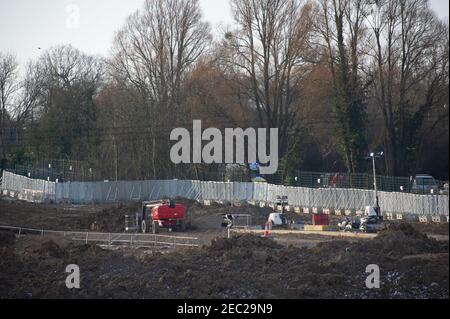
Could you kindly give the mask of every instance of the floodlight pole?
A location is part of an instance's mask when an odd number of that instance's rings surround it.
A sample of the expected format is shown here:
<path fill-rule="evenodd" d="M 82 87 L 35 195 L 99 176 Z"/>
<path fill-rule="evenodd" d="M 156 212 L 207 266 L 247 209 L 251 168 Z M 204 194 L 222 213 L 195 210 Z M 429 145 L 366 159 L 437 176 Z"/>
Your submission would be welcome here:
<path fill-rule="evenodd" d="M 375 159 L 375 153 L 371 153 L 372 160 L 373 166 L 374 187 L 375 202 L 376 206 L 376 211 L 378 217 L 380 212 L 378 193 L 377 188 L 376 174 Z"/>

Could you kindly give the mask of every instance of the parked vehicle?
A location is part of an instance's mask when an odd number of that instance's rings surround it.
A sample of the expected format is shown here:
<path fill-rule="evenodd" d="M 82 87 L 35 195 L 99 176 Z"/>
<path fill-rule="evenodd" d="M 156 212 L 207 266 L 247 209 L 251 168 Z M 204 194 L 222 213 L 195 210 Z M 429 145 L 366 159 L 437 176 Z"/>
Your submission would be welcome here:
<path fill-rule="evenodd" d="M 277 200 L 276 200 L 274 212 L 270 213 L 269 215 L 268 222 L 270 225 L 270 227 L 283 227 L 287 226 L 288 223 L 286 217 L 285 218 L 286 207 L 288 204 L 288 197 L 286 196 L 277 196 Z M 281 207 L 281 212 L 279 209 L 280 205 Z"/>
<path fill-rule="evenodd" d="M 431 175 L 421 174 L 420 174 L 415 176 L 412 186 L 411 190 L 413 193 L 420 194 L 431 194 L 429 193 L 438 194 L 439 192 L 439 186 L 437 181 Z"/>
<path fill-rule="evenodd" d="M 185 231 L 186 227 L 186 207 L 180 204 L 176 204 L 173 200 L 163 200 L 161 201 L 147 201 L 142 203 L 139 217 L 140 221 L 141 230 L 144 234 L 151 229 L 153 233 L 158 233 L 160 228 L 167 228 L 170 232 L 174 229 L 181 231 Z"/>
<path fill-rule="evenodd" d="M 445 182 L 444 184 L 443 182 L 443 185 L 440 191 L 440 194 L 445 195 L 449 195 L 449 182 Z"/>

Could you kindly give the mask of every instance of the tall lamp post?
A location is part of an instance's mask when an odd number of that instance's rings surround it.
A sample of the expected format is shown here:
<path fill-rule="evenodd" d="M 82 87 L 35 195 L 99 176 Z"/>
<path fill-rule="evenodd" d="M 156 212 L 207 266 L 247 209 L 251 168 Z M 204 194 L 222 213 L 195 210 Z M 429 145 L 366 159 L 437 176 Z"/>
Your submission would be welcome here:
<path fill-rule="evenodd" d="M 372 160 L 373 171 L 374 185 L 374 192 L 376 208 L 376 212 L 379 217 L 380 213 L 380 210 L 378 194 L 376 176 L 376 169 L 375 160 L 376 158 L 380 158 L 383 156 L 383 152 L 378 152 L 376 153 L 372 152 L 370 153 L 370 157 Z"/>

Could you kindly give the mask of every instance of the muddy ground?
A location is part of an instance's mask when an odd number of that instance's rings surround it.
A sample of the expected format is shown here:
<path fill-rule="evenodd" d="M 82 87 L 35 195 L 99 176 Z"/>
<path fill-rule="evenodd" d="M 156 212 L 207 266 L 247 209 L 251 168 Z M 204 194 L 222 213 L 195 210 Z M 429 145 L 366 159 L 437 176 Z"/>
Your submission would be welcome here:
<path fill-rule="evenodd" d="M 265 238 L 249 235 L 236 235 L 231 239 L 224 239 L 224 231 L 220 226 L 221 214 L 231 209 L 236 212 L 252 214 L 254 224 L 263 223 L 269 210 L 246 206 L 232 208 L 219 205 L 205 207 L 193 202 L 188 202 L 193 226 L 187 233 L 201 237 L 205 245 L 199 248 L 157 250 L 125 248 L 106 250 L 94 245 L 77 244 L 63 239 L 28 235 L 17 238 L 10 232 L 0 231 L 0 298 L 449 298 L 449 270 L 448 241 L 439 241 L 428 237 L 425 233 L 448 234 L 448 224 L 424 226 L 399 222 L 389 224 L 389 228 L 374 239 L 343 239 L 308 236 Z M 134 212 L 139 204 L 88 206 L 66 206 L 40 205 L 0 199 L 0 224 L 62 230 L 78 230 L 119 231 L 123 229 L 123 212 Z M 68 290 L 65 285 L 65 267 L 69 264 L 79 264 L 81 275 L 81 289 Z M 367 275 L 365 271 L 368 264 L 376 264 L 380 266 L 381 289 L 366 289 L 365 282 Z M 309 222 L 310 216 L 293 216 Z"/>
<path fill-rule="evenodd" d="M 89 205 L 61 205 L 39 204 L 3 199 L 0 203 L 0 225 L 50 230 L 73 231 L 123 232 L 125 227 L 125 215 L 133 216 L 139 211 L 140 203 Z M 198 237 L 204 243 L 208 243 L 217 236 L 225 236 L 227 230 L 221 227 L 223 213 L 237 214 L 251 214 L 251 225 L 263 227 L 272 208 L 262 208 L 244 204 L 239 207 L 214 203 L 210 206 L 204 206 L 196 201 L 180 200 L 176 201 L 187 206 L 188 226 L 187 231 L 181 234 L 174 231 L 173 235 L 185 235 Z M 311 218 L 305 215 L 301 216 L 293 213 L 287 213 L 287 219 L 296 221 L 308 222 Z M 235 223 L 242 226 L 247 224 L 247 219 L 241 218 Z M 162 233 L 167 232 L 163 228 Z"/>

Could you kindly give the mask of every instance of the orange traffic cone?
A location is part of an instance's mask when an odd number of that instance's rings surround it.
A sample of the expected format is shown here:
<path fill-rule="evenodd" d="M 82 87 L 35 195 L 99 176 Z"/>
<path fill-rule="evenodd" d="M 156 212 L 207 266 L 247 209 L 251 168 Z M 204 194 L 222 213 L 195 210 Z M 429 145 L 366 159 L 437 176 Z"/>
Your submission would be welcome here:
<path fill-rule="evenodd" d="M 269 235 L 269 222 L 266 222 L 265 225 L 264 233 L 263 237 L 268 237 Z"/>

